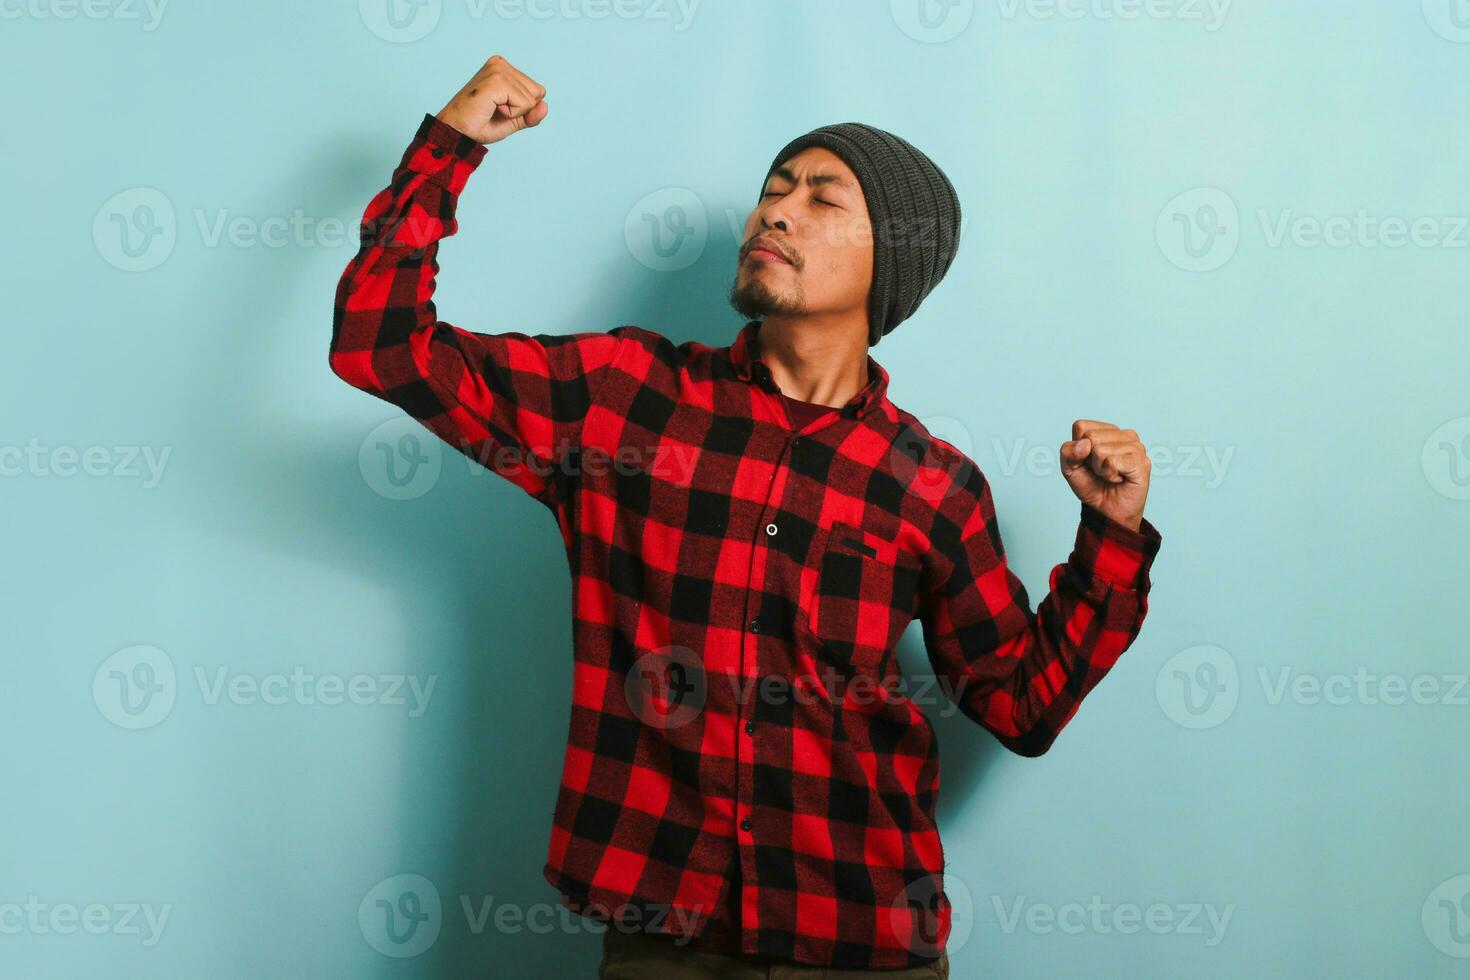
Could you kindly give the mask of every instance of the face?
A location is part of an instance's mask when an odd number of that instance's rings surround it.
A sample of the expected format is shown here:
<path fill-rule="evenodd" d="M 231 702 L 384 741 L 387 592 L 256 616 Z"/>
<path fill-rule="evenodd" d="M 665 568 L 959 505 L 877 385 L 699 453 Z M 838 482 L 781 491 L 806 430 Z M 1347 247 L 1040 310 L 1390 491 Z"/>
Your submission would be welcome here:
<path fill-rule="evenodd" d="M 836 154 L 822 147 L 809 147 L 789 159 L 771 173 L 755 209 L 746 221 L 735 281 L 729 303 L 747 320 L 771 316 L 838 315 L 850 313 L 864 318 L 872 277 L 872 230 L 865 199 L 855 174 Z M 784 258 L 756 248 L 759 239 L 769 239 Z"/>

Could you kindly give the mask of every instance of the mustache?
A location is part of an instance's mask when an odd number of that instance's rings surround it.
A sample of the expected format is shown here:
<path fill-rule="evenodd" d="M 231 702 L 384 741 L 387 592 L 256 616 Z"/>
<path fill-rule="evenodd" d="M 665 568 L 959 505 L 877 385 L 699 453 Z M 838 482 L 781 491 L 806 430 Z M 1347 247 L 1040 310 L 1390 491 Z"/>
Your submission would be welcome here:
<path fill-rule="evenodd" d="M 780 254 L 791 264 L 795 267 L 799 262 L 798 256 L 785 241 L 763 234 L 754 237 L 745 243 L 741 248 L 739 257 L 742 261 L 755 246 L 760 245 L 774 249 Z"/>

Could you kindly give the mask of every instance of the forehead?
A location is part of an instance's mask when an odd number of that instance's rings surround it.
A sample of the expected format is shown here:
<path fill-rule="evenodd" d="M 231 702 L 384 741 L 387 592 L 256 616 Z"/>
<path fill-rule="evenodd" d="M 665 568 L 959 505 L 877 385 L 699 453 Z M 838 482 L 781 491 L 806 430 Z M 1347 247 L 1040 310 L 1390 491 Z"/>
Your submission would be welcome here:
<path fill-rule="evenodd" d="M 773 173 L 773 177 L 783 169 L 789 171 L 797 181 L 804 181 L 811 177 L 822 177 L 835 178 L 827 182 L 856 191 L 861 190 L 856 175 L 840 156 L 824 147 L 814 146 L 806 148 L 782 162 Z"/>

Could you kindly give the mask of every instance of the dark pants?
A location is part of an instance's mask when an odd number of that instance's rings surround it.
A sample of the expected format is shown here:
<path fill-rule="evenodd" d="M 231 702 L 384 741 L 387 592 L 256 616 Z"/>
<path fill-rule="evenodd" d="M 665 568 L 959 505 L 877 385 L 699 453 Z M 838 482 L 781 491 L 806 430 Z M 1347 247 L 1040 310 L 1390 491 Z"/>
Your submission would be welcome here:
<path fill-rule="evenodd" d="M 899 980 L 948 980 L 949 973 L 947 953 L 931 964 L 919 967 L 878 970 L 840 970 L 757 957 L 732 956 L 698 950 L 675 942 L 666 936 L 654 936 L 608 928 L 603 939 L 603 956 L 598 976 L 599 980 L 870 980 L 881 977 Z"/>

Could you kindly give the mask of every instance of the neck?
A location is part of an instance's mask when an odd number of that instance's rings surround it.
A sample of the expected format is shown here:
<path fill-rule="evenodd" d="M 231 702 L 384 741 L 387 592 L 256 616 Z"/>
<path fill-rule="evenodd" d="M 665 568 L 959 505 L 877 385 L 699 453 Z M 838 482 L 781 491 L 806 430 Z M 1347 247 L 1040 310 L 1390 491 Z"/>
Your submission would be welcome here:
<path fill-rule="evenodd" d="M 869 383 L 866 318 L 855 322 L 850 316 L 839 320 L 805 316 L 799 319 L 763 318 L 757 337 L 757 353 L 770 369 L 773 379 L 784 394 L 793 398 L 838 408 Z"/>

